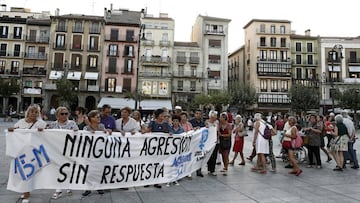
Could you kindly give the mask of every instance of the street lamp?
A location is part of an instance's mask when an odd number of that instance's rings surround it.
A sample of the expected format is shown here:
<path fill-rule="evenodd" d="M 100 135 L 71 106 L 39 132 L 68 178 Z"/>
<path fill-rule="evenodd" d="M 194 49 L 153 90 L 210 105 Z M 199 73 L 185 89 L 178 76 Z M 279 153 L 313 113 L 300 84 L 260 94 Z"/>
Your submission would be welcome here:
<path fill-rule="evenodd" d="M 211 69 L 208 67 L 207 68 L 207 95 L 209 95 L 209 90 L 210 76 Z"/>
<path fill-rule="evenodd" d="M 140 50 L 141 40 L 146 40 L 144 31 L 145 29 L 145 24 L 141 24 L 138 36 L 138 41 L 137 60 L 136 77 L 135 97 L 135 110 L 137 110 L 140 105 L 140 101 L 139 96 L 140 93 L 138 88 L 139 78 L 139 73 L 140 55 Z M 138 104 L 139 101 L 139 106 Z"/>
<path fill-rule="evenodd" d="M 335 112 L 334 105 L 334 86 L 334 80 L 332 76 L 334 69 L 334 61 L 340 62 L 340 68 L 341 66 L 341 61 L 339 60 L 343 59 L 342 51 L 343 47 L 341 44 L 335 44 L 331 50 L 329 52 L 329 56 L 331 60 L 331 73 L 329 75 L 330 84 L 331 86 L 331 90 L 328 92 L 332 91 L 333 92 L 331 96 L 332 102 L 332 110 L 333 114 Z M 340 50 L 340 57 L 339 59 L 338 54 L 336 50 Z"/>

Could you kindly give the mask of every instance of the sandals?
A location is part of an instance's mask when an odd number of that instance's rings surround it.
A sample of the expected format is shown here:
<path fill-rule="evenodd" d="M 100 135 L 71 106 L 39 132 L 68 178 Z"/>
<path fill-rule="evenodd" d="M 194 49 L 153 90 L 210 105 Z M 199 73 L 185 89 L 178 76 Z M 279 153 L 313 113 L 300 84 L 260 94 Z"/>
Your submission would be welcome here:
<path fill-rule="evenodd" d="M 56 192 L 52 195 L 51 199 L 55 199 L 55 200 L 61 197 L 62 196 L 62 192 Z"/>
<path fill-rule="evenodd" d="M 256 172 L 259 170 L 260 170 L 260 169 L 256 167 L 252 167 L 251 170 L 251 171 Z"/>
<path fill-rule="evenodd" d="M 262 170 L 258 172 L 261 174 L 266 174 L 267 172 L 267 170 Z"/>

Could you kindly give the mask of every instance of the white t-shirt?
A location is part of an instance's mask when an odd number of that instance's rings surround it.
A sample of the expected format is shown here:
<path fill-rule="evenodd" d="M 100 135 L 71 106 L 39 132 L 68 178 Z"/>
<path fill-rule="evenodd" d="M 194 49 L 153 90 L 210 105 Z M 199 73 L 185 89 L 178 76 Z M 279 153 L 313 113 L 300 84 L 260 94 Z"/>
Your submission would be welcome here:
<path fill-rule="evenodd" d="M 134 119 L 130 117 L 129 118 L 128 122 L 123 125 L 123 120 L 122 118 L 118 119 L 115 121 L 116 125 L 116 129 L 119 131 L 132 132 L 139 132 L 141 129 L 139 123 Z"/>
<path fill-rule="evenodd" d="M 40 119 L 35 122 L 35 124 L 26 122 L 25 118 L 18 120 L 18 122 L 16 122 L 14 126 L 15 128 L 24 129 L 30 129 L 30 126 L 32 130 L 33 129 L 41 128 L 45 129 L 47 124 L 45 121 L 41 120 Z"/>

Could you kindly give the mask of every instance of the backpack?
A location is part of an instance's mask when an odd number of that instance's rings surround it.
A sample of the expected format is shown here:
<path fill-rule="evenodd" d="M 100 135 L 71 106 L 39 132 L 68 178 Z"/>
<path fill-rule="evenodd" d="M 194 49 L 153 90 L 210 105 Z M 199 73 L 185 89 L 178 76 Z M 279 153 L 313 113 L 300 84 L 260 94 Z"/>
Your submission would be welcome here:
<path fill-rule="evenodd" d="M 296 138 L 291 140 L 292 148 L 294 149 L 302 147 L 303 144 L 303 140 L 301 136 L 300 132 L 297 132 L 297 134 Z"/>
<path fill-rule="evenodd" d="M 265 124 L 265 128 L 263 134 L 259 133 L 263 136 L 263 138 L 267 140 L 271 139 L 272 135 L 272 131 L 268 125 L 269 124 L 263 123 Z"/>

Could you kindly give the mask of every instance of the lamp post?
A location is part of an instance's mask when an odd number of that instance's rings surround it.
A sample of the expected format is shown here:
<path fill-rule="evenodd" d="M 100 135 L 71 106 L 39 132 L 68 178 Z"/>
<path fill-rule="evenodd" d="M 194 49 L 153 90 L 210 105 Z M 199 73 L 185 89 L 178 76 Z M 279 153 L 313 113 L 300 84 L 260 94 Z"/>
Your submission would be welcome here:
<path fill-rule="evenodd" d="M 138 110 L 138 105 L 139 107 L 140 105 L 140 99 L 139 97 L 140 93 L 138 87 L 139 89 L 139 72 L 140 56 L 140 52 L 141 40 L 146 40 L 144 31 L 145 29 L 145 24 L 141 24 L 138 36 L 138 41 L 137 60 L 136 75 L 136 79 L 135 96 L 135 110 Z M 139 105 L 138 104 L 139 102 Z"/>
<path fill-rule="evenodd" d="M 332 76 L 334 69 L 334 60 L 338 61 L 342 59 L 343 59 L 342 52 L 343 46 L 340 44 L 335 44 L 331 50 L 329 51 L 329 55 L 331 59 L 331 73 L 329 75 L 331 89 L 330 89 L 329 93 L 334 90 L 334 80 Z M 332 112 L 335 113 L 334 100 L 334 96 L 332 93 L 331 97 L 332 101 Z M 336 50 L 340 50 L 340 58 L 338 57 L 337 52 Z M 341 68 L 341 64 L 340 62 L 340 66 Z"/>
<path fill-rule="evenodd" d="M 209 90 L 210 76 L 210 72 L 211 70 L 208 66 L 207 69 L 207 86 L 206 84 L 207 88 L 207 95 L 209 95 Z"/>

